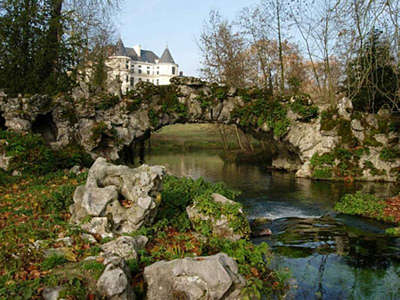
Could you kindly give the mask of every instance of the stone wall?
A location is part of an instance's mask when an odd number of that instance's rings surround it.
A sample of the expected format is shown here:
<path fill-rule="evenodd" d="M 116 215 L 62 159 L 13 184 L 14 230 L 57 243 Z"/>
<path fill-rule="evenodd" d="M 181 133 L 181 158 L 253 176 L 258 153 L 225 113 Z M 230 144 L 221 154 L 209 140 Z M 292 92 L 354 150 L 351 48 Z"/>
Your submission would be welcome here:
<path fill-rule="evenodd" d="M 0 94 L 0 115 L 5 121 L 5 128 L 21 132 L 39 132 L 46 138 L 51 146 L 56 148 L 65 146 L 71 143 L 79 143 L 94 157 L 104 156 L 112 160 L 124 159 L 129 157 L 135 144 L 149 137 L 151 132 L 168 125 L 176 123 L 212 123 L 235 124 L 254 136 L 267 142 L 273 149 L 274 156 L 272 164 L 274 168 L 297 172 L 297 176 L 330 179 L 337 177 L 350 177 L 350 179 L 396 181 L 400 166 L 399 152 L 398 133 L 389 129 L 386 123 L 386 131 L 379 127 L 385 118 L 385 110 L 376 115 L 353 112 L 351 101 L 345 98 L 341 99 L 337 107 L 328 111 L 310 114 L 314 109 L 311 99 L 283 98 L 273 110 L 267 112 L 262 101 L 257 93 L 250 90 L 245 92 L 237 89 L 207 84 L 195 78 L 185 77 L 173 78 L 170 86 L 158 87 L 144 82 L 134 91 L 122 99 L 107 95 L 85 98 L 79 93 L 74 93 L 70 96 L 50 97 L 39 95 L 27 97 L 9 97 L 4 94 Z M 342 148 L 348 151 L 345 163 L 340 155 Z M 350 143 L 344 133 L 351 136 Z M 328 115 L 328 126 L 324 124 Z M 382 155 L 389 151 L 389 157 Z M 327 155 L 331 160 L 324 161 Z M 354 161 L 349 157 L 354 154 Z M 351 169 L 348 165 L 351 160 Z"/>

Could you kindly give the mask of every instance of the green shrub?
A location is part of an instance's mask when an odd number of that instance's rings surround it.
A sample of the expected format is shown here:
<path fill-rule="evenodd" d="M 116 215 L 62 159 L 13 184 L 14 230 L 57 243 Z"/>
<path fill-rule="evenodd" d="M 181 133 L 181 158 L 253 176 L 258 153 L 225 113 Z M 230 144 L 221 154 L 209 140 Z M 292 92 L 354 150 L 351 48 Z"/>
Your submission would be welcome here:
<path fill-rule="evenodd" d="M 195 180 L 188 178 L 180 178 L 173 176 L 166 176 L 163 181 L 162 202 L 157 216 L 157 220 L 168 220 L 172 225 L 177 225 L 184 230 L 190 227 L 190 222 L 187 217 L 186 211 L 186 207 L 192 204 L 194 200 L 205 195 L 209 195 L 213 193 L 218 193 L 230 199 L 234 199 L 238 193 L 227 188 L 224 184 L 220 183 L 213 184 L 206 181 L 202 178 Z"/>
<path fill-rule="evenodd" d="M 398 158 L 400 158 L 400 151 L 397 150 L 393 148 L 386 147 L 382 149 L 379 156 L 381 160 L 386 161 L 392 162 L 396 160 Z"/>
<path fill-rule="evenodd" d="M 157 115 L 157 114 L 153 108 L 151 108 L 148 113 L 148 118 L 149 116 L 150 123 L 152 127 L 157 128 L 157 127 L 159 123 L 159 119 Z"/>
<path fill-rule="evenodd" d="M 67 261 L 67 259 L 62 255 L 55 254 L 46 258 L 41 264 L 41 269 L 46 271 L 54 268 L 57 266 L 65 264 Z"/>
<path fill-rule="evenodd" d="M 313 167 L 319 167 L 328 165 L 329 166 L 333 166 L 334 164 L 335 157 L 333 153 L 325 153 L 321 155 L 320 155 L 317 153 L 315 153 L 312 157 L 310 161 L 310 162 Z"/>
<path fill-rule="evenodd" d="M 330 168 L 324 167 L 326 168 L 317 168 L 313 170 L 312 177 L 318 179 L 327 179 L 332 177 L 332 169 Z"/>
<path fill-rule="evenodd" d="M 382 200 L 375 197 L 374 195 L 363 193 L 359 191 L 354 194 L 347 194 L 342 197 L 340 201 L 336 203 L 334 209 L 339 212 L 347 214 L 358 215 L 380 219 L 383 219 L 383 211 L 385 207 L 385 202 Z"/>
<path fill-rule="evenodd" d="M 98 110 L 105 110 L 109 109 L 113 107 L 120 102 L 120 100 L 118 96 L 116 96 L 108 94 L 104 94 L 99 97 L 100 98 L 98 102 L 95 103 L 95 108 Z"/>
<path fill-rule="evenodd" d="M 260 127 L 265 123 L 266 123 L 268 127 L 272 129 L 276 138 L 280 138 L 284 136 L 288 131 L 290 125 L 290 121 L 286 118 L 287 112 L 287 108 L 280 102 L 275 99 L 267 98 L 260 98 L 246 103 L 246 105 L 242 107 L 235 107 L 231 114 L 231 119 L 239 119 L 239 124 L 243 127 L 251 127 L 255 128 Z"/>
<path fill-rule="evenodd" d="M 305 96 L 295 96 L 295 101 L 292 103 L 290 105 L 291 110 L 296 113 L 300 115 L 302 118 L 301 120 L 305 122 L 309 122 L 310 120 L 315 118 L 318 117 L 318 107 L 312 105 L 308 105 L 308 103 L 309 97 Z"/>
<path fill-rule="evenodd" d="M 385 232 L 386 234 L 398 237 L 400 236 L 400 227 L 392 227 L 394 228 L 389 228 L 385 230 Z"/>
<path fill-rule="evenodd" d="M 52 150 L 48 144 L 43 139 L 40 135 L 34 134 L 22 134 L 10 131 L 0 131 L 0 139 L 6 139 L 9 145 L 3 145 L 6 155 L 12 157 L 11 166 L 11 170 L 19 170 L 26 174 L 34 174 L 39 175 L 53 172 L 59 169 L 71 168 L 73 166 L 79 164 L 79 165 L 88 166 L 92 163 L 91 157 L 79 146 L 71 144 L 59 150 Z"/>
<path fill-rule="evenodd" d="M 329 109 L 321 112 L 320 126 L 321 130 L 328 131 L 332 130 L 338 125 L 338 121 L 337 118 L 338 118 L 337 114 L 337 110 Z"/>

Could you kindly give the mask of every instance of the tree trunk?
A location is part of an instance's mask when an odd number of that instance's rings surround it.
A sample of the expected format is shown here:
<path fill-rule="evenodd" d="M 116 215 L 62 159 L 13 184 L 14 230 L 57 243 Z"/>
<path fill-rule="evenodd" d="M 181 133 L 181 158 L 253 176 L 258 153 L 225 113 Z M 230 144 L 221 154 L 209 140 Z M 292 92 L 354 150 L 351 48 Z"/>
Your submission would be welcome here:
<path fill-rule="evenodd" d="M 50 3 L 51 7 L 51 11 L 49 29 L 48 35 L 49 51 L 48 56 L 49 60 L 48 60 L 51 65 L 48 71 L 56 73 L 57 69 L 59 54 L 59 44 L 61 40 L 62 36 L 62 10 L 63 0 L 51 0 Z"/>
<path fill-rule="evenodd" d="M 280 87 L 280 92 L 283 93 L 284 89 L 285 78 L 284 73 L 283 55 L 282 42 L 281 31 L 280 12 L 280 7 L 279 0 L 277 0 L 276 3 L 277 24 L 278 34 L 279 51 L 280 69 L 281 74 Z"/>

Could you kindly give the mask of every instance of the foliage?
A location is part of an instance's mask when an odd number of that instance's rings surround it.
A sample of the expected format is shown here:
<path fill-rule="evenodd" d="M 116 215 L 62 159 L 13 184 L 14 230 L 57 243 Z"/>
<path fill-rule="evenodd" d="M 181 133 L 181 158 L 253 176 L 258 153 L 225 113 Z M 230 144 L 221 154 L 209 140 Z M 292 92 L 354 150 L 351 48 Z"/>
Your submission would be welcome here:
<path fill-rule="evenodd" d="M 250 102 L 246 102 L 243 107 L 236 106 L 231 115 L 232 119 L 239 119 L 239 124 L 243 127 L 252 127 L 257 128 L 261 127 L 265 122 L 269 128 L 273 130 L 274 135 L 276 138 L 280 138 L 284 136 L 287 132 L 289 128 L 290 122 L 286 117 L 287 109 L 279 100 L 266 96 L 266 98 L 259 98 L 254 100 Z"/>
<path fill-rule="evenodd" d="M 385 232 L 386 234 L 398 237 L 400 236 L 400 227 L 391 227 L 393 228 L 389 228 L 385 230 Z"/>
<path fill-rule="evenodd" d="M 382 149 L 379 156 L 381 160 L 386 161 L 392 162 L 399 158 L 400 158 L 400 151 L 394 148 L 392 148 L 386 147 Z"/>
<path fill-rule="evenodd" d="M 77 35 L 67 35 L 71 22 L 71 14 L 64 13 L 55 21 L 52 1 L 45 0 L 41 1 L 5 0 L 0 3 L 0 57 L 0 87 L 5 88 L 9 94 L 24 93 L 41 93 L 54 94 L 67 91 L 73 86 L 73 77 L 67 73 L 72 71 L 71 66 L 77 63 L 78 50 L 82 42 Z M 54 22 L 58 23 L 58 37 L 49 28 L 54 29 Z"/>
<path fill-rule="evenodd" d="M 396 93 L 398 89 L 398 80 L 396 74 L 398 71 L 397 67 L 392 63 L 393 59 L 390 48 L 390 41 L 379 31 L 374 29 L 370 32 L 367 40 L 363 47 L 359 49 L 357 57 L 349 62 L 347 66 L 345 83 L 347 92 L 352 99 L 353 105 L 355 110 L 372 112 L 376 112 L 385 104 L 392 106 L 392 101 L 397 101 Z"/>
<path fill-rule="evenodd" d="M 337 125 L 337 117 L 338 119 L 337 110 L 335 109 L 329 109 L 321 112 L 321 118 L 320 122 L 321 126 L 321 130 L 328 131 L 333 130 Z"/>
<path fill-rule="evenodd" d="M 234 199 L 238 193 L 227 188 L 224 184 L 220 183 L 213 184 L 206 181 L 202 178 L 195 180 L 188 178 L 180 178 L 173 176 L 166 176 L 163 181 L 162 202 L 156 219 L 160 220 L 164 219 L 177 223 L 173 225 L 181 224 L 184 230 L 188 228 L 189 222 L 185 211 L 186 207 L 192 204 L 197 199 L 201 199 L 205 195 L 209 196 L 213 193 L 218 193 L 227 197 L 227 198 Z"/>
<path fill-rule="evenodd" d="M 62 255 L 54 254 L 43 260 L 43 261 L 41 264 L 41 269 L 45 271 L 48 270 L 52 269 L 67 262 L 67 259 Z"/>
<path fill-rule="evenodd" d="M 12 156 L 11 167 L 12 170 L 19 170 L 26 174 L 44 174 L 65 168 L 70 168 L 75 165 L 89 166 L 91 164 L 92 160 L 89 155 L 85 153 L 83 149 L 78 146 L 71 145 L 59 150 L 53 150 L 48 146 L 40 135 L 32 134 L 22 134 L 10 131 L 0 131 L 0 139 L 5 139 L 8 143 L 2 146 L 7 156 Z"/>
<path fill-rule="evenodd" d="M 297 95 L 293 96 L 294 100 L 294 101 L 290 103 L 290 107 L 292 111 L 298 114 L 302 117 L 301 120 L 305 122 L 309 122 L 310 120 L 318 117 L 318 107 L 309 104 L 310 97 L 307 95 Z"/>
<path fill-rule="evenodd" d="M 310 160 L 311 166 L 313 169 L 313 178 L 327 178 L 336 177 L 351 178 L 358 177 L 362 175 L 362 170 L 359 166 L 359 162 L 361 157 L 365 154 L 369 154 L 369 149 L 366 147 L 347 148 L 337 147 L 332 151 L 324 154 L 315 153 Z M 377 174 L 382 172 L 375 169 Z M 369 169 L 369 164 L 364 167 Z"/>
<path fill-rule="evenodd" d="M 332 168 L 324 167 L 326 168 L 318 168 L 314 169 L 312 174 L 313 178 L 318 179 L 328 179 L 332 177 Z"/>
<path fill-rule="evenodd" d="M 276 273 L 271 272 L 268 266 L 271 256 L 268 245 L 265 243 L 255 245 L 250 242 L 243 240 L 233 242 L 225 239 L 211 238 L 205 250 L 210 254 L 222 252 L 235 259 L 239 267 L 239 273 L 245 277 L 247 281 L 247 285 L 242 294 L 243 297 L 250 296 L 251 299 L 256 295 L 262 294 L 271 297 L 274 295 L 279 294 L 285 289 L 285 282 L 279 278 Z"/>
<path fill-rule="evenodd" d="M 341 200 L 335 204 L 335 210 L 339 212 L 347 214 L 358 215 L 380 219 L 384 219 L 383 212 L 384 207 L 385 209 L 385 204 L 383 200 L 377 198 L 373 195 L 363 193 L 359 191 L 354 194 L 347 194 L 341 198 Z"/>
<path fill-rule="evenodd" d="M 90 247 L 88 243 L 81 238 L 81 231 L 69 224 L 67 207 L 72 201 L 72 195 L 76 187 L 84 182 L 87 174 L 75 175 L 59 171 L 42 176 L 21 177 L 17 181 L 0 187 L 0 298 L 24 299 L 39 297 L 44 286 L 56 286 L 60 284 L 66 288 L 65 294 L 76 294 L 82 293 L 86 296 L 84 285 L 85 278 L 80 279 L 73 275 L 67 276 L 66 267 L 67 260 L 81 260 L 85 257 L 98 254 L 98 247 Z M 43 255 L 42 249 L 38 249 L 31 244 L 38 240 L 44 241 L 39 244 L 47 248 L 56 248 L 62 246 L 55 240 L 63 236 L 70 236 L 74 247 L 68 247 L 67 255 L 63 256 L 57 255 L 52 255 L 46 258 Z M 82 270 L 87 271 L 85 275 L 98 273 L 94 272 L 95 266 L 82 266 L 79 276 L 85 277 Z M 62 264 L 62 271 L 58 275 L 55 270 Z"/>
<path fill-rule="evenodd" d="M 113 107 L 120 102 L 120 100 L 118 96 L 107 94 L 106 95 L 105 93 L 98 96 L 99 100 L 96 102 L 95 107 L 98 110 L 105 110 L 109 109 Z"/>
<path fill-rule="evenodd" d="M 150 123 L 152 127 L 157 128 L 158 126 L 159 120 L 157 115 L 154 109 L 152 108 L 151 108 L 148 113 L 148 118 L 149 116 Z"/>

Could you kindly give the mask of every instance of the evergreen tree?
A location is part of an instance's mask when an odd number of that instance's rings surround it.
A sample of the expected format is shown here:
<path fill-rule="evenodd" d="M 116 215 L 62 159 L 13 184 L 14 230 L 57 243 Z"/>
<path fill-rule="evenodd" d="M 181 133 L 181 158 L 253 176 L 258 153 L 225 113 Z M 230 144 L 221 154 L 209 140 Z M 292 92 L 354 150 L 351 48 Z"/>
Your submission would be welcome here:
<path fill-rule="evenodd" d="M 5 0 L 1 2 L 0 11 L 0 88 L 4 88 L 9 93 L 53 93 L 68 90 L 72 82 L 70 77 L 67 73 L 75 63 L 75 56 L 77 41 L 70 36 L 64 35 L 62 39 L 57 41 L 49 37 L 49 29 L 52 21 L 51 12 L 51 3 L 47 0 L 40 1 L 34 0 Z M 67 28 L 69 20 L 63 17 L 62 27 Z"/>

